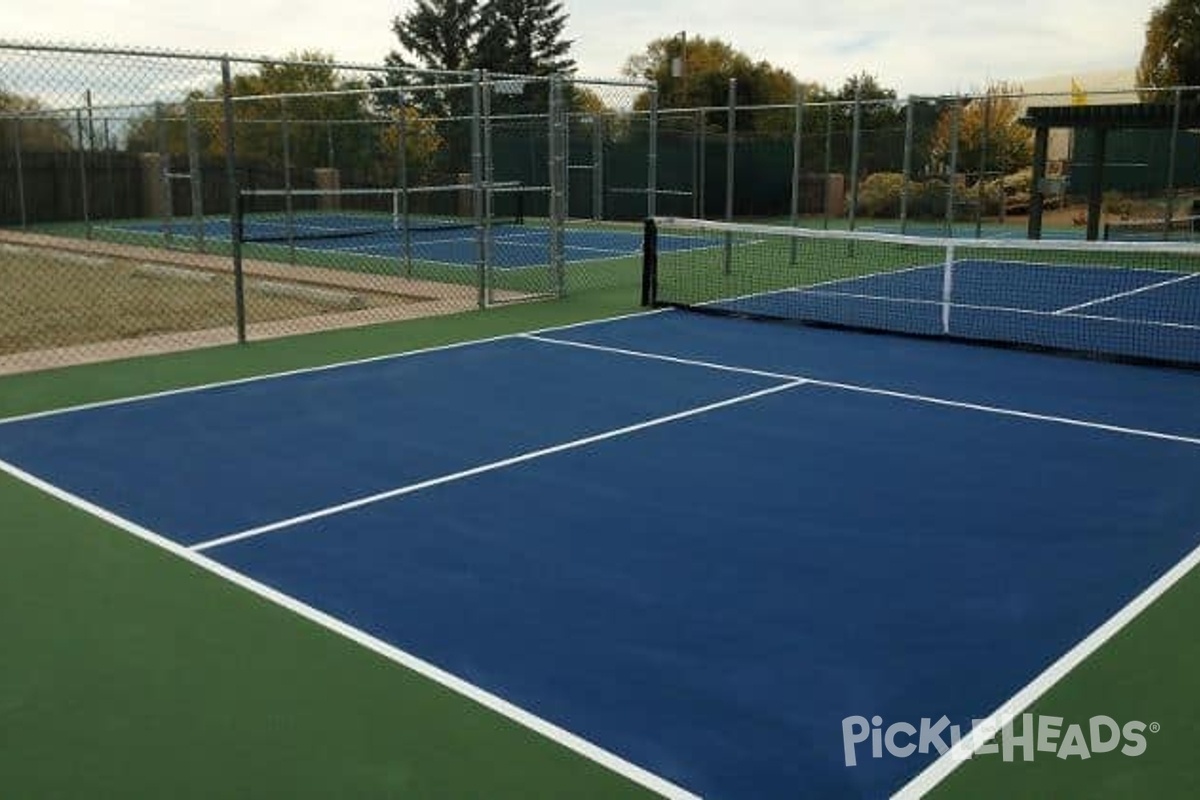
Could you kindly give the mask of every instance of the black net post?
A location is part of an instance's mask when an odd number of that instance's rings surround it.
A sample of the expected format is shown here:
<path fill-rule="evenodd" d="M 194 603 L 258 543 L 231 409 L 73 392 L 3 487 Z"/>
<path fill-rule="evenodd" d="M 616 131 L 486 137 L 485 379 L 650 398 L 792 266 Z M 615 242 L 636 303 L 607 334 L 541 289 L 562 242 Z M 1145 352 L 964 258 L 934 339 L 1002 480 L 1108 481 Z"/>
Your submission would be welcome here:
<path fill-rule="evenodd" d="M 644 225 L 643 251 L 642 291 L 641 304 L 645 307 L 653 307 L 657 301 L 657 270 L 658 262 L 657 239 L 657 225 L 654 218 L 646 218 Z"/>

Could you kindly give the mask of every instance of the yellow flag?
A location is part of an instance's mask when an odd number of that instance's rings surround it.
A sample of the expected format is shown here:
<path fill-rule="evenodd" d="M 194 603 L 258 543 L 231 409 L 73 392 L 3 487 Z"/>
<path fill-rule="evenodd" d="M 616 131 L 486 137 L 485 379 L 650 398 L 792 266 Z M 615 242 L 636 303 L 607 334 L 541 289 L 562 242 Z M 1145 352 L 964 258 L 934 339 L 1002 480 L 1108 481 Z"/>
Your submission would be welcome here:
<path fill-rule="evenodd" d="M 1075 79 L 1071 77 L 1071 104 L 1079 106 L 1087 105 L 1088 101 L 1087 94 Z"/>

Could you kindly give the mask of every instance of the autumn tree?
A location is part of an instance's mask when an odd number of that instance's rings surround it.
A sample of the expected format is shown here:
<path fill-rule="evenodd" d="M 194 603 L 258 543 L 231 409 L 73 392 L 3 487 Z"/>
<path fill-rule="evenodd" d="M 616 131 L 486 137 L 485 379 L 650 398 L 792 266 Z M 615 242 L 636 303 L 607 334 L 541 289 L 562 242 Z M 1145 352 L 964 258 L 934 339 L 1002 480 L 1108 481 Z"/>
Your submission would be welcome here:
<path fill-rule="evenodd" d="M 1154 8 L 1146 27 L 1145 42 L 1137 72 L 1138 85 L 1147 87 L 1200 86 L 1200 3 L 1195 0 L 1167 0 L 1164 4 Z M 1143 99 L 1160 99 L 1158 93 L 1148 92 Z M 1193 99 L 1198 95 L 1194 90 L 1186 94 Z"/>
<path fill-rule="evenodd" d="M 964 102 L 959 113 L 957 167 L 961 172 L 977 172 L 982 161 L 984 174 L 1007 174 L 1029 165 L 1032 157 L 1032 131 L 1020 123 L 1021 109 L 1017 96 L 1022 88 L 1001 82 L 989 86 L 983 95 Z M 930 158 L 938 164 L 948 165 L 953 140 L 952 131 L 955 108 L 952 103 L 943 108 L 936 124 L 930 147 Z"/>

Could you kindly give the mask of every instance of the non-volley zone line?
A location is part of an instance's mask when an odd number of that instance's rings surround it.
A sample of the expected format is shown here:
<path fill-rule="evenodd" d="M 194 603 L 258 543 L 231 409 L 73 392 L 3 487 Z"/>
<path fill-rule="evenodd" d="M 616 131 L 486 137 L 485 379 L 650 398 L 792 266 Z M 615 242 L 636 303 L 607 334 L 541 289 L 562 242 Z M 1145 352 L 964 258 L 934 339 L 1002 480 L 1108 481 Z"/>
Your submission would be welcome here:
<path fill-rule="evenodd" d="M 808 381 L 798 378 L 781 378 L 784 382 L 763 389 L 646 420 L 629 425 L 475 466 L 470 468 L 387 490 L 245 530 L 220 536 L 192 545 L 189 549 L 194 552 L 201 552 L 294 527 L 309 522 L 435 487 L 615 438 L 629 435 L 643 430 L 702 415 L 724 408 L 748 402 L 804 385 Z"/>
<path fill-rule="evenodd" d="M 1088 420 L 957 400 L 849 383 L 819 379 L 808 376 L 777 372 L 650 352 L 558 338 L 544 333 L 527 333 L 524 337 L 547 343 L 684 365 L 689 365 L 793 381 L 811 386 L 841 390 L 939 406 L 1055 424 L 1092 429 L 1112 433 L 1200 446 L 1200 438 L 1117 425 Z"/>

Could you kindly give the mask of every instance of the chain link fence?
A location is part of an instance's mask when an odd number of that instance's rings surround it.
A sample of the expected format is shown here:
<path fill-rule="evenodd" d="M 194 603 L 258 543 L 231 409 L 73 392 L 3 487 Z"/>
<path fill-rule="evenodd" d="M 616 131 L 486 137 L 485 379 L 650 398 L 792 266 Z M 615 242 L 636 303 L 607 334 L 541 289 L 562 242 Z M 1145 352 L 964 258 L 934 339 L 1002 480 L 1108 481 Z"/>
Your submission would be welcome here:
<path fill-rule="evenodd" d="M 628 149 L 648 136 L 627 118 L 646 84 L 542 77 L 393 70 L 371 66 L 0 42 L 0 332 L 0 373 L 107 358 L 469 311 L 636 282 L 639 233 L 603 210 L 609 169 L 624 168 Z M 646 194 L 651 154 L 645 152 L 633 189 Z"/>
<path fill-rule="evenodd" d="M 1022 235 L 1033 192 L 1032 129 L 1021 122 L 1031 107 L 1079 104 L 1079 94 L 1026 94 L 1001 87 L 982 95 L 817 101 L 798 94 L 793 103 L 741 106 L 734 81 L 723 106 L 660 109 L 653 86 L 636 81 L 387 70 L 383 67 L 0 42 L 0 372 L 458 312 L 624 287 L 637 297 L 642 219 L 659 215 L 966 236 Z M 1043 189 L 1048 235 L 1083 236 L 1082 215 L 1098 157 L 1104 160 L 1104 213 L 1117 221 L 1166 220 L 1153 230 L 1192 236 L 1200 192 L 1200 135 L 1179 123 L 1167 129 L 1111 131 L 1101 154 L 1088 132 L 1051 131 Z M 1087 104 L 1181 103 L 1182 90 L 1089 92 Z"/>

